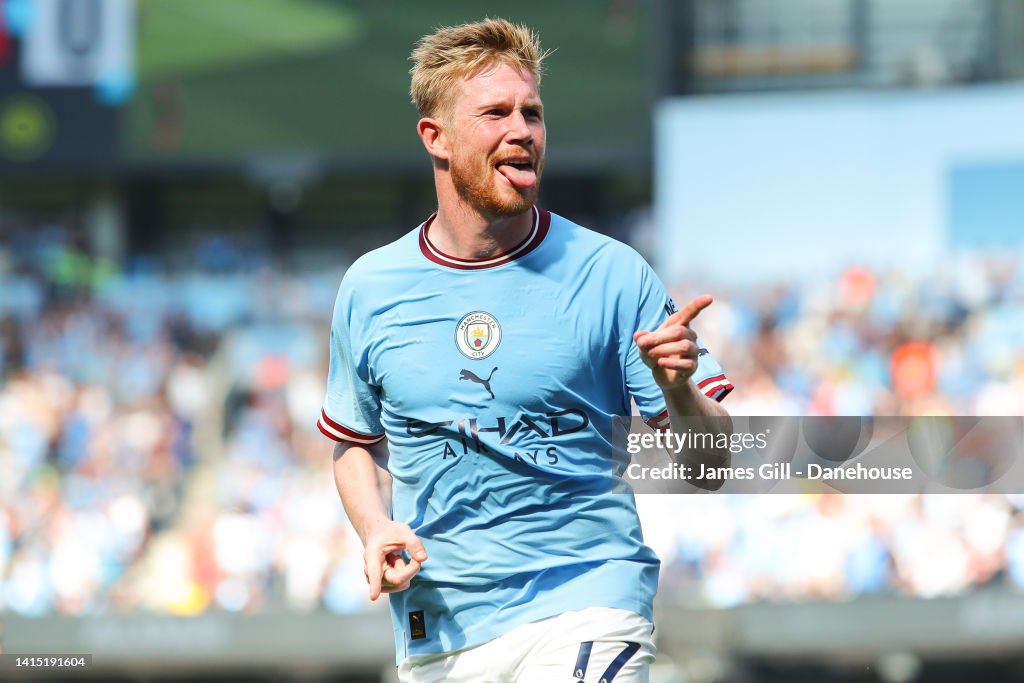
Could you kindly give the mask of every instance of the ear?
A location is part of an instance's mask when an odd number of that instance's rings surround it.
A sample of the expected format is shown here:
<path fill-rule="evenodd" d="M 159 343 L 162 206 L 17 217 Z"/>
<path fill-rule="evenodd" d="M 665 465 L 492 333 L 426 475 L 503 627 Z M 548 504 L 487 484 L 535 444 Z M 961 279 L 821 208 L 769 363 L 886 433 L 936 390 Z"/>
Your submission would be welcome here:
<path fill-rule="evenodd" d="M 417 125 L 417 131 L 422 142 L 428 153 L 435 158 L 445 160 L 449 159 L 450 153 L 448 145 L 449 141 L 443 125 L 440 120 L 433 118 L 425 117 L 420 119 Z"/>

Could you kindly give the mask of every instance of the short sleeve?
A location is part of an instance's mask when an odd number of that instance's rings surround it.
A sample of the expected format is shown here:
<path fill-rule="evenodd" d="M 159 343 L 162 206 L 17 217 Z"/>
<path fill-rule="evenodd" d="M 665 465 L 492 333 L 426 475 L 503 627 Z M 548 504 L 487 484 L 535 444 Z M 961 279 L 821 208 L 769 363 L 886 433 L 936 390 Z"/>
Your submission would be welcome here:
<path fill-rule="evenodd" d="M 383 440 L 385 435 L 380 421 L 381 405 L 379 388 L 370 383 L 369 351 L 359 332 L 366 332 L 366 327 L 360 319 L 353 298 L 352 288 L 347 276 L 339 291 L 334 311 L 330 339 L 330 352 L 327 391 L 317 425 L 321 432 L 334 441 L 370 445 Z"/>
<path fill-rule="evenodd" d="M 640 356 L 639 350 L 632 338 L 633 333 L 638 330 L 654 330 L 678 309 L 676 304 L 668 295 L 662 283 L 651 267 L 641 260 L 642 265 L 639 275 L 640 292 L 632 328 L 623 334 L 624 343 L 628 344 L 626 359 L 626 378 L 627 388 L 637 405 L 641 415 L 649 425 L 656 429 L 667 428 L 667 410 L 662 392 L 655 381 L 650 369 L 644 363 Z M 733 386 L 718 363 L 698 336 L 698 367 L 692 378 L 699 390 L 713 400 L 720 401 L 733 390 Z"/>

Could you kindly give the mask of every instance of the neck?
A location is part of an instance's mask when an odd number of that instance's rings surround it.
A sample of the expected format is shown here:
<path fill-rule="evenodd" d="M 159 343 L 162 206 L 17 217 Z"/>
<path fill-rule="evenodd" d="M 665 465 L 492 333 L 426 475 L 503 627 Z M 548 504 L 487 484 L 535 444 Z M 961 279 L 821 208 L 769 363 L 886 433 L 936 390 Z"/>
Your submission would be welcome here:
<path fill-rule="evenodd" d="M 498 257 L 510 251 L 524 241 L 533 229 L 534 211 L 532 207 L 520 214 L 496 217 L 484 215 L 466 204 L 461 198 L 452 198 L 447 202 L 439 191 L 439 210 L 429 229 L 429 238 L 437 249 L 456 258 L 473 259 Z"/>

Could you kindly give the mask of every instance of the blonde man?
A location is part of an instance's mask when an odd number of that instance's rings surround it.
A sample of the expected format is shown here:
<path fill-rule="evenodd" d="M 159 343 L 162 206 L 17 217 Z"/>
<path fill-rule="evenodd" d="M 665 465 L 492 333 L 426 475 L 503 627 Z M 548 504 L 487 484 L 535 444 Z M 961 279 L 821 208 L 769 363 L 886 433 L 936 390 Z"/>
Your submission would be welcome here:
<path fill-rule="evenodd" d="M 629 414 L 631 397 L 651 422 L 668 415 L 724 416 L 717 401 L 733 388 L 688 325 L 711 300 L 702 296 L 678 312 L 656 276 L 634 250 L 536 206 L 547 138 L 539 86 L 544 54 L 533 31 L 497 18 L 438 30 L 420 41 L 413 53 L 411 96 L 419 111 L 418 134 L 432 162 L 439 210 L 400 240 L 362 257 L 346 273 L 334 310 L 328 392 L 318 426 L 337 443 L 334 476 L 347 513 L 361 537 L 371 600 L 390 592 L 400 680 L 478 683 L 564 681 L 645 681 L 653 653 L 652 601 L 657 587 L 658 559 L 643 542 L 632 496 L 611 492 L 626 463 L 610 447 L 612 415 Z"/>

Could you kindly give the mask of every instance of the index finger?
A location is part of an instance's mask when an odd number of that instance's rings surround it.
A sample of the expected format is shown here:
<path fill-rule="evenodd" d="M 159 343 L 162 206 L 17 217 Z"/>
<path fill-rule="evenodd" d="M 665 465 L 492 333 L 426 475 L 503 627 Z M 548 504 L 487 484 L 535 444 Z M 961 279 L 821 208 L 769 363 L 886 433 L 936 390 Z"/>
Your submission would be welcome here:
<path fill-rule="evenodd" d="M 383 573 L 383 561 L 377 552 L 372 553 L 368 553 L 365 559 L 367 577 L 369 585 L 369 596 L 372 602 L 378 599 L 381 593 L 381 584 Z"/>
<path fill-rule="evenodd" d="M 711 295 L 701 295 L 694 299 L 681 309 L 668 318 L 663 325 L 679 324 L 687 326 L 706 308 L 711 305 L 714 300 Z"/>

